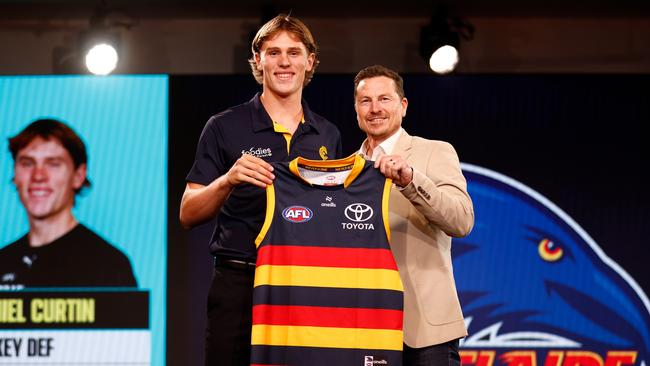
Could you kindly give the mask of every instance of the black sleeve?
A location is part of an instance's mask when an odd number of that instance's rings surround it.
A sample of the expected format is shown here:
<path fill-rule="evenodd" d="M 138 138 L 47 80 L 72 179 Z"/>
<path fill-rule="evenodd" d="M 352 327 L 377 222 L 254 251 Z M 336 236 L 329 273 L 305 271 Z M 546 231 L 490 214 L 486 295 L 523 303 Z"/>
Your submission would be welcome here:
<path fill-rule="evenodd" d="M 226 163 L 223 156 L 223 148 L 224 140 L 220 126 L 218 116 L 213 116 L 207 122 L 201 134 L 197 147 L 194 163 L 185 181 L 205 185 L 209 184 L 226 172 Z"/>

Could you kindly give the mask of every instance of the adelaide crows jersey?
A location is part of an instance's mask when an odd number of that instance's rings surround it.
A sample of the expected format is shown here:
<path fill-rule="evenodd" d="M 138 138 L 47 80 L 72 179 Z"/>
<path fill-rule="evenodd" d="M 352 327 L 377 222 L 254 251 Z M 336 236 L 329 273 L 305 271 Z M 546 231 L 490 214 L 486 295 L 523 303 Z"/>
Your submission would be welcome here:
<path fill-rule="evenodd" d="M 403 290 L 397 267 L 389 247 L 388 198 L 392 182 L 359 155 L 354 155 L 342 160 L 316 161 L 298 158 L 288 163 L 274 163 L 275 182 L 267 188 L 267 207 L 265 221 L 256 241 L 258 256 L 255 273 L 251 365 L 401 365 Z"/>

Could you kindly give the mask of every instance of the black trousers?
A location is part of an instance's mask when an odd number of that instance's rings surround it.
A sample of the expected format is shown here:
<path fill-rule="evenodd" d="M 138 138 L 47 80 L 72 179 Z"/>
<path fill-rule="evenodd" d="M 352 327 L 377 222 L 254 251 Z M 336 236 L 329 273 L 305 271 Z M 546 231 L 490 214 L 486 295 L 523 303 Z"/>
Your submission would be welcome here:
<path fill-rule="evenodd" d="M 220 264 L 215 267 L 215 271 L 208 297 L 208 307 L 206 337 L 206 366 L 229 366 L 250 365 L 250 351 L 252 320 L 252 299 L 254 275 L 254 267 L 248 268 L 234 268 Z"/>
<path fill-rule="evenodd" d="M 403 366 L 460 366 L 459 344 L 459 340 L 457 339 L 444 343 L 421 348 L 412 348 L 404 344 L 403 359 Z"/>

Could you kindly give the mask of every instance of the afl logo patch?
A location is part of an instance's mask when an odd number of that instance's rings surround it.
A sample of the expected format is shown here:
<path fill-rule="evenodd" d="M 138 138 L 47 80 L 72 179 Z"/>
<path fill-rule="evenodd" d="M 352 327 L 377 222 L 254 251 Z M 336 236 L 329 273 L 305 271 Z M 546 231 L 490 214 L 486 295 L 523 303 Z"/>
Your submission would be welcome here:
<path fill-rule="evenodd" d="M 309 221 L 313 216 L 313 212 L 309 208 L 302 206 L 291 206 L 286 208 L 282 211 L 282 215 L 284 219 L 290 222 L 295 223 L 301 223 Z"/>

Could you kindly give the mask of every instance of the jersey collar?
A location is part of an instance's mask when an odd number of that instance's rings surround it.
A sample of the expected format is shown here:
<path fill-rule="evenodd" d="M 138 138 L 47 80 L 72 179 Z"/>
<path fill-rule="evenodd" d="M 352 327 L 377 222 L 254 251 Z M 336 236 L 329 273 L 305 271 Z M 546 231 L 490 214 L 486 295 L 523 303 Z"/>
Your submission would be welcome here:
<path fill-rule="evenodd" d="M 329 169 L 344 167 L 352 165 L 352 168 L 348 176 L 344 182 L 344 188 L 347 188 L 358 176 L 361 172 L 365 164 L 365 160 L 360 154 L 353 154 L 346 158 L 335 160 L 311 160 L 300 157 L 296 158 L 290 162 L 289 167 L 290 171 L 296 176 L 300 178 L 302 181 L 311 186 L 314 186 L 301 175 L 298 168 L 300 164 L 319 168 L 331 168 Z"/>

